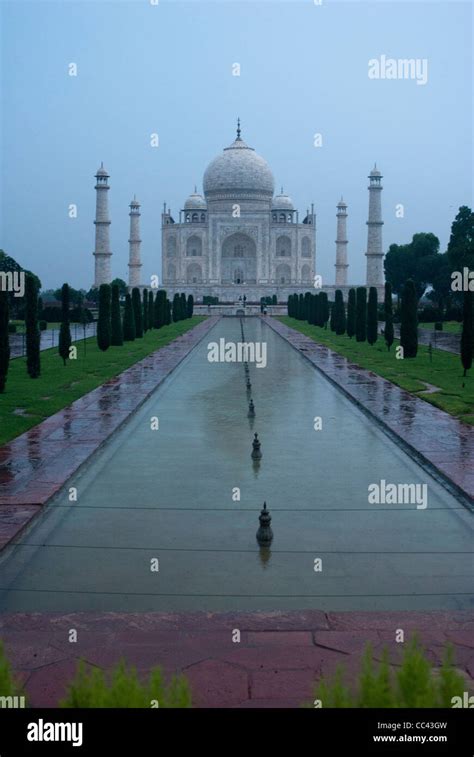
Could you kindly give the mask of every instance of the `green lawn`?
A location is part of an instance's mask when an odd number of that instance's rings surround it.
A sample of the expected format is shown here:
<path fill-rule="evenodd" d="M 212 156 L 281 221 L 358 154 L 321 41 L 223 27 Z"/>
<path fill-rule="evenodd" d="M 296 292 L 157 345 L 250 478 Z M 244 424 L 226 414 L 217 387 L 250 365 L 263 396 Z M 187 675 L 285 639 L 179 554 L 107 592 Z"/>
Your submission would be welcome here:
<path fill-rule="evenodd" d="M 343 355 L 363 368 L 368 369 L 407 390 L 465 422 L 474 425 L 474 366 L 468 373 L 468 378 L 462 378 L 463 370 L 459 356 L 440 350 L 433 350 L 431 363 L 429 358 L 428 347 L 419 345 L 417 358 L 413 359 L 396 360 L 394 347 L 398 344 L 397 339 L 388 353 L 383 337 L 379 337 L 375 345 L 371 346 L 366 342 L 360 344 L 346 335 L 338 336 L 332 332 L 286 316 L 281 316 L 280 321 Z M 441 389 L 431 394 L 423 394 L 427 383 Z"/>
<path fill-rule="evenodd" d="M 157 349 L 167 344 L 203 320 L 203 315 L 194 317 L 149 332 L 141 339 L 125 343 L 123 347 L 111 347 L 104 353 L 98 349 L 95 336 L 86 340 L 86 355 L 84 355 L 84 341 L 75 343 L 78 348 L 78 356 L 76 360 L 69 360 L 65 367 L 55 349 L 41 351 L 41 376 L 37 379 L 31 379 L 26 372 L 26 358 L 18 358 L 11 361 L 7 378 L 5 393 L 0 395 L 0 444 L 3 444 L 29 429 L 118 374 Z"/>
<path fill-rule="evenodd" d="M 447 322 L 443 322 L 443 332 L 450 333 L 461 334 L 462 330 L 462 323 L 457 321 L 451 321 Z M 434 331 L 434 323 L 421 323 L 418 325 L 422 328 Z"/>

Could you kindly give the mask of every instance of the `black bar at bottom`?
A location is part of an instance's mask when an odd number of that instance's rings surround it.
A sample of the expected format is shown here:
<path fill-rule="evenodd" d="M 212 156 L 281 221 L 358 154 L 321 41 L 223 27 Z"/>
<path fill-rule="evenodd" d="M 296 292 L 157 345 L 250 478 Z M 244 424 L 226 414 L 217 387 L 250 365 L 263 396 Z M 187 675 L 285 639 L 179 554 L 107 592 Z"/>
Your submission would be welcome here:
<path fill-rule="evenodd" d="M 474 719 L 470 709 L 365 710 L 361 709 L 210 709 L 167 710 L 157 708 L 148 710 L 64 709 L 0 709 L 0 757 L 22 757 L 26 755 L 123 755 L 159 754 L 164 752 L 202 749 L 222 753 L 264 748 L 266 755 L 270 747 L 281 752 L 290 748 L 292 755 L 315 753 L 324 755 L 333 753 L 371 755 L 449 755 L 453 757 L 472 757 L 474 753 Z"/>

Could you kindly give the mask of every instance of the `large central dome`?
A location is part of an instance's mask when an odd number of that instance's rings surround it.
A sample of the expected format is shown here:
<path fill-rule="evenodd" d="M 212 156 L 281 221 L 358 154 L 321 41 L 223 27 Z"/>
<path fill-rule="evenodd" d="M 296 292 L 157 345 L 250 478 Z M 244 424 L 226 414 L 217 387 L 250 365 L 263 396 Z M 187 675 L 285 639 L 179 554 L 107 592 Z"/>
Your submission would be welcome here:
<path fill-rule="evenodd" d="M 207 199 L 220 196 L 227 196 L 231 195 L 236 197 L 244 195 L 273 197 L 274 188 L 274 180 L 272 172 L 266 161 L 240 138 L 240 126 L 237 131 L 237 139 L 211 162 L 204 173 L 203 184 L 204 193 Z"/>

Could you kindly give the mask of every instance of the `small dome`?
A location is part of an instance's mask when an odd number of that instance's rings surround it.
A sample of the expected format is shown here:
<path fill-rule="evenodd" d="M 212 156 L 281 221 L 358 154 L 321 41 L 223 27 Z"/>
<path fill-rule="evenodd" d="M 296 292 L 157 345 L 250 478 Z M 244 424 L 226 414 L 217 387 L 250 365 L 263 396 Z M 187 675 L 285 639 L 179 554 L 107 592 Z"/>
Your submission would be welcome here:
<path fill-rule="evenodd" d="M 370 173 L 370 176 L 368 177 L 380 177 L 382 176 L 381 172 L 377 169 L 377 167 L 375 163 L 374 167 Z"/>
<path fill-rule="evenodd" d="M 131 207 L 139 207 L 140 205 L 139 201 L 137 200 L 135 194 L 130 204 Z"/>
<path fill-rule="evenodd" d="M 207 208 L 206 202 L 203 196 L 199 193 L 195 190 L 187 199 L 184 204 L 184 209 L 187 210 L 197 209 L 198 210 L 206 210 Z"/>
<path fill-rule="evenodd" d="M 292 211 L 294 210 L 294 206 L 293 202 L 289 196 L 283 192 L 283 187 L 280 194 L 280 195 L 274 197 L 272 203 L 272 210 L 287 210 Z"/>

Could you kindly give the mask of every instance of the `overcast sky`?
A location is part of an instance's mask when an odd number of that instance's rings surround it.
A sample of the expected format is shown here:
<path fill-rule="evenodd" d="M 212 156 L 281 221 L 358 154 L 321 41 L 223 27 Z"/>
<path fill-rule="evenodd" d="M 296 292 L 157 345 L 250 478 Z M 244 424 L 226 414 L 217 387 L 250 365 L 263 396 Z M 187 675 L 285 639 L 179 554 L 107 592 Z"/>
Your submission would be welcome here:
<path fill-rule="evenodd" d="M 435 232 L 445 250 L 452 221 L 460 204 L 472 205 L 472 6 L 467 2 L 322 2 L 209 2 L 152 1 L 7 2 L 0 0 L 2 19 L 2 143 L 1 248 L 39 275 L 45 288 L 64 283 L 89 289 L 93 281 L 94 218 L 95 206 L 94 175 L 102 160 L 110 175 L 112 275 L 128 278 L 129 203 L 135 192 L 142 205 L 142 281 L 161 271 L 161 212 L 164 200 L 176 215 L 196 183 L 201 191 L 202 176 L 209 161 L 234 139 L 237 115 L 242 119 L 242 137 L 270 163 L 278 189 L 282 184 L 302 214 L 313 201 L 317 215 L 317 269 L 326 284 L 334 281 L 336 205 L 342 194 L 348 205 L 349 283 L 364 283 L 368 201 L 367 176 L 375 161 L 383 174 L 384 250 L 393 242 L 405 243 L 418 231 Z M 368 61 L 379 57 L 427 59 L 428 80 L 424 85 L 414 80 L 369 79 Z M 78 218 L 68 218 L 69 204 L 77 204 Z M 150 147 L 150 134 L 159 134 L 159 148 Z M 322 134 L 322 147 L 314 147 L 314 133 Z M 404 218 L 396 218 L 396 204 L 404 205 Z M 240 63 L 241 76 L 232 76 L 232 64 Z M 77 64 L 77 77 L 69 76 L 69 64 Z"/>

